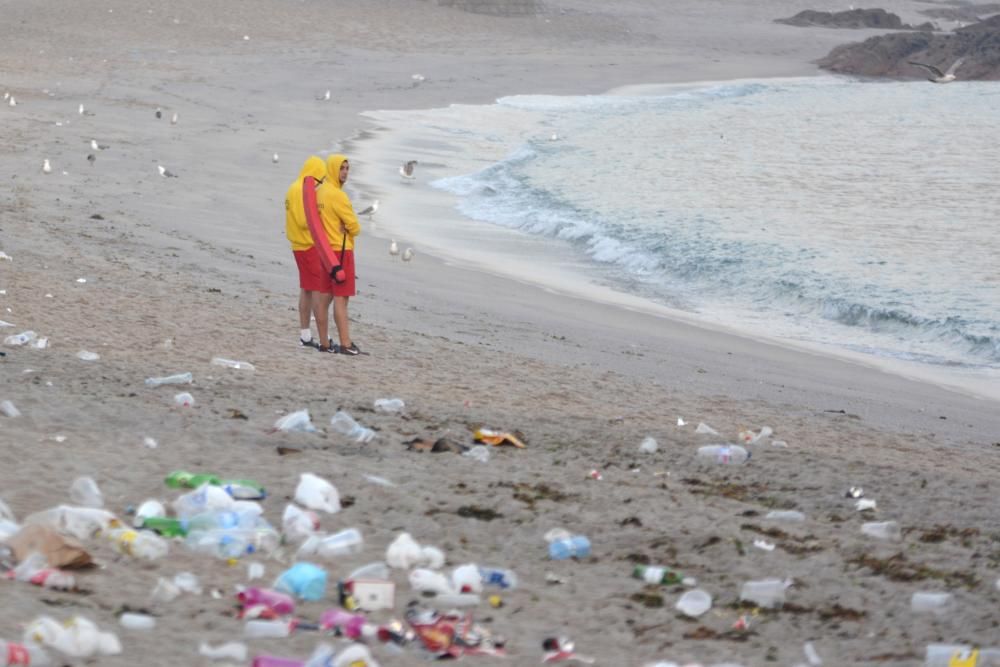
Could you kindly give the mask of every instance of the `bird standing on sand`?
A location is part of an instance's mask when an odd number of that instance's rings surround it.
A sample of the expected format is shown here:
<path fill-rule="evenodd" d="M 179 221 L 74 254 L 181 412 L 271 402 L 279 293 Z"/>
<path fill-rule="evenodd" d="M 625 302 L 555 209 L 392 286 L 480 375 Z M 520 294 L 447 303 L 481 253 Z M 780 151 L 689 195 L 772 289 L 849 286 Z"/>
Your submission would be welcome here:
<path fill-rule="evenodd" d="M 275 165 L 276 164 L 279 162 L 279 155 L 276 153 L 274 153 L 272 157 L 272 161 Z"/>
<path fill-rule="evenodd" d="M 172 125 L 176 125 L 179 117 L 177 112 L 176 112 L 172 115 L 171 119 L 171 123 Z"/>
<path fill-rule="evenodd" d="M 172 177 L 176 179 L 177 175 L 168 170 L 161 165 L 158 165 L 158 171 L 161 177 Z"/>
<path fill-rule="evenodd" d="M 927 80 L 934 83 L 938 83 L 942 84 L 951 82 L 956 79 L 955 72 L 963 63 L 965 59 L 963 57 L 958 59 L 944 72 L 932 65 L 910 61 L 906 61 L 910 64 L 924 69 L 931 74 L 927 76 Z"/>
<path fill-rule="evenodd" d="M 85 111 L 85 106 L 81 103 L 78 108 L 78 114 L 80 115 L 84 115 Z"/>
<path fill-rule="evenodd" d="M 329 101 L 331 98 L 331 92 L 328 88 L 325 92 L 325 93 L 317 97 L 316 99 L 320 101 Z"/>
<path fill-rule="evenodd" d="M 51 173 L 51 167 L 50 163 L 48 159 L 44 159 L 42 169 L 43 173 L 47 174 Z"/>
<path fill-rule="evenodd" d="M 92 150 L 106 150 L 110 147 L 108 145 L 98 144 L 97 140 L 91 139 L 91 146 Z"/>
<path fill-rule="evenodd" d="M 91 153 L 87 155 L 87 159 L 89 163 L 90 163 L 92 167 L 96 161 L 96 155 L 92 153 Z"/>
<path fill-rule="evenodd" d="M 413 86 L 417 86 L 425 80 L 424 76 L 418 73 L 413 74 L 411 78 L 413 82 Z"/>
<path fill-rule="evenodd" d="M 417 164 L 417 160 L 411 160 L 406 162 L 400 167 L 399 172 L 400 176 L 405 180 L 411 181 L 415 179 L 414 169 Z"/>
<path fill-rule="evenodd" d="M 408 246 L 404 251 L 402 255 L 402 260 L 405 262 L 410 262 L 413 257 L 414 252 L 412 248 Z"/>
<path fill-rule="evenodd" d="M 399 249 L 396 241 L 392 238 L 389 248 L 389 254 L 395 258 L 395 257 L 399 255 Z"/>
<path fill-rule="evenodd" d="M 15 97 L 11 95 L 8 100 L 8 104 L 10 107 L 14 107 L 17 105 Z"/>
<path fill-rule="evenodd" d="M 155 116 L 158 120 L 162 118 L 162 109 L 158 107 L 155 111 Z"/>
<path fill-rule="evenodd" d="M 364 209 L 359 212 L 358 215 L 367 215 L 370 220 L 377 211 L 379 207 L 379 201 L 377 198 L 373 203 Z"/>

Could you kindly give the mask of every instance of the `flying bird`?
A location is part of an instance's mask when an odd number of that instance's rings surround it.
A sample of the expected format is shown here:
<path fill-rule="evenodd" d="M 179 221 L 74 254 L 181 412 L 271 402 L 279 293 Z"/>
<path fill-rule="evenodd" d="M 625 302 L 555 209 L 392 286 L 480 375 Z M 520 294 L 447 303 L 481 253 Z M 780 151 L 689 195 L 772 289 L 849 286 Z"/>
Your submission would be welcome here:
<path fill-rule="evenodd" d="M 171 177 L 175 178 L 178 176 L 165 168 L 161 165 L 158 165 L 158 169 L 160 176 L 165 177 Z"/>
<path fill-rule="evenodd" d="M 414 253 L 413 248 L 409 247 L 404 250 L 402 256 L 402 260 L 405 262 L 409 262 L 412 258 Z"/>
<path fill-rule="evenodd" d="M 411 160 L 402 164 L 399 170 L 399 173 L 402 178 L 406 180 L 415 180 L 414 169 L 417 164 L 417 160 Z"/>
<path fill-rule="evenodd" d="M 171 123 L 172 125 L 176 125 L 179 117 L 177 112 L 176 112 L 172 115 L 171 119 Z"/>
<path fill-rule="evenodd" d="M 956 80 L 955 72 L 963 63 L 966 58 L 963 57 L 958 59 L 944 72 L 932 65 L 910 61 L 906 61 L 910 64 L 924 69 L 929 73 L 927 80 L 934 83 L 948 83 Z"/>
<path fill-rule="evenodd" d="M 399 250 L 396 240 L 392 239 L 389 248 L 389 254 L 394 257 L 399 256 Z"/>
<path fill-rule="evenodd" d="M 379 200 L 376 199 L 373 203 L 364 209 L 359 212 L 358 215 L 367 215 L 370 220 L 377 211 L 379 207 Z"/>
<path fill-rule="evenodd" d="M 42 169 L 43 173 L 47 174 L 51 173 L 51 167 L 50 163 L 48 159 L 44 159 Z"/>

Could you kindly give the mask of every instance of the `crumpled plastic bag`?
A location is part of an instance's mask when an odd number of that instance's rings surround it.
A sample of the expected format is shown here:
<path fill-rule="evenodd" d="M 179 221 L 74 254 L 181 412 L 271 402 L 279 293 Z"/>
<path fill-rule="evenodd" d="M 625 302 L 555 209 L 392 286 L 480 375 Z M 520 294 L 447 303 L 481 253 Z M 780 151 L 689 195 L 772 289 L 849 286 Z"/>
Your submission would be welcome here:
<path fill-rule="evenodd" d="M 100 655 L 116 655 L 122 652 L 121 642 L 114 633 L 100 631 L 97 625 L 85 617 L 76 616 L 63 623 L 47 616 L 41 616 L 28 624 L 24 632 L 24 643 L 49 647 L 71 657 L 85 658 Z"/>

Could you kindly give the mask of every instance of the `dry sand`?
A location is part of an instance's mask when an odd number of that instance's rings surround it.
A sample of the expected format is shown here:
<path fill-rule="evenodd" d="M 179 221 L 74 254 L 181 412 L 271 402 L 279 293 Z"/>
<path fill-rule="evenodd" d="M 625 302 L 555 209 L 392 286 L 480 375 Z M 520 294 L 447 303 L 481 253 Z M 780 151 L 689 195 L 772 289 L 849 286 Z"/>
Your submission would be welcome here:
<path fill-rule="evenodd" d="M 161 478 L 175 468 L 255 478 L 271 489 L 265 515 L 276 523 L 301 471 L 327 476 L 354 504 L 322 522 L 325 530 L 358 526 L 366 538 L 364 554 L 328 564 L 332 578 L 374 558 L 403 530 L 446 551 L 450 566 L 469 562 L 512 567 L 523 582 L 499 610 L 479 609 L 476 617 L 508 639 L 512 664 L 538 664 L 543 636 L 566 633 L 602 665 L 638 665 L 657 659 L 792 665 L 803 661 L 802 644 L 811 640 L 827 664 L 918 665 L 929 641 L 995 644 L 1000 560 L 997 489 L 1000 430 L 998 405 L 851 363 L 509 282 L 422 254 L 409 265 L 389 261 L 384 240 L 363 236 L 359 248 L 361 294 L 352 302 L 355 338 L 371 357 L 328 357 L 296 348 L 295 268 L 284 238 L 281 198 L 305 155 L 333 149 L 365 128 L 360 110 L 440 106 L 519 93 L 583 93 L 640 83 L 809 74 L 832 45 L 867 35 L 773 25 L 770 20 L 806 9 L 837 9 L 800 2 L 550 2 L 538 17 L 505 18 L 472 14 L 422 1 L 150 3 L 0 0 L 0 87 L 16 95 L 18 107 L 0 106 L 0 248 L 14 259 L 0 262 L 0 318 L 50 338 L 45 351 L 3 346 L 0 393 L 24 414 L 0 420 L 0 494 L 19 518 L 65 501 L 73 478 L 91 474 L 118 515 L 148 497 L 171 498 Z M 120 632 L 125 653 L 96 664 L 200 665 L 196 644 L 240 638 L 230 594 L 246 570 L 191 555 L 176 543 L 167 559 L 150 564 L 123 558 L 98 539 L 88 542 L 102 566 L 78 576 L 88 594 L 58 593 L 11 582 L 0 585 L 0 639 L 18 638 L 21 625 L 39 615 L 84 614 L 110 630 L 123 607 L 159 614 L 154 634 Z M 467 441 L 478 424 L 524 432 L 527 450 L 497 449 L 488 465 L 455 455 L 408 453 L 401 443 L 416 436 Z M 676 566 L 714 596 L 714 609 L 695 622 L 672 609 L 681 589 L 648 587 L 628 576 L 636 561 Z M 736 467 L 699 464 L 695 449 L 767 424 L 788 446 L 755 445 L 751 463 Z M 768 577 L 793 578 L 783 611 L 754 613 L 748 632 L 733 632 L 741 582 Z M 186 597 L 157 608 L 148 601 L 155 579 L 188 569 L 225 597 Z M 542 535 L 557 525 L 591 536 L 593 558 L 550 563 Z M 917 590 L 951 590 L 959 606 L 945 618 L 914 617 L 909 596 Z M 325 425 L 339 406 L 379 432 L 369 445 L 348 444 Z M 171 388 L 148 389 L 144 377 L 192 371 L 195 408 L 173 408 Z M 279 414 L 307 407 L 324 433 L 287 435 L 269 432 Z M 253 652 L 305 657 L 318 638 L 303 633 L 290 639 L 251 642 Z M 862 521 L 891 519 L 903 527 L 902 541 L 881 543 L 860 535 Z M 860 485 L 879 505 L 873 518 L 859 516 L 843 491 Z M 374 414 L 371 401 L 390 395 L 407 401 L 404 416 Z M 397 655 L 375 646 L 383 665 L 422 664 L 414 646 Z M 802 510 L 805 523 L 782 525 L 762 518 L 771 508 Z M 250 361 L 257 371 L 233 371 L 209 364 L 213 355 Z M 395 618 L 415 595 L 397 572 L 398 593 Z M 882 4 L 913 23 L 919 3 Z M 637 446 L 649 434 L 661 443 L 658 453 L 643 456 Z M 461 509 L 491 509 L 501 515 L 486 522 Z M 699 420 L 714 426 L 723 436 L 694 435 Z M 269 581 L 289 562 L 264 560 Z M 91 138 L 110 146 L 87 163 Z M 396 487 L 374 486 L 363 474 L 388 477 Z M 314 619 L 326 605 L 311 602 L 301 616 Z M 751 546 L 760 537 L 778 545 L 771 553 Z M 354 177 L 364 182 L 362 141 Z M 79 350 L 98 352 L 98 362 L 77 359 Z M 161 179 L 157 163 L 179 175 Z M 329 87 L 331 103 L 313 99 Z M 550 571 L 565 583 L 545 584 Z M 413 88 L 415 71 L 429 79 Z"/>

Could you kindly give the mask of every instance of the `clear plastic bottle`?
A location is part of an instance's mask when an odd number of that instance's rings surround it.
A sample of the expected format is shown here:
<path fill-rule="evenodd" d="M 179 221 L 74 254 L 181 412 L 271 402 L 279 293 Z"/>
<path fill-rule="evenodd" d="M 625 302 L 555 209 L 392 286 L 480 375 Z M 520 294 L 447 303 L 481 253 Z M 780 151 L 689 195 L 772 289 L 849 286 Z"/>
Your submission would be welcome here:
<path fill-rule="evenodd" d="M 146 379 L 145 383 L 147 387 L 157 387 L 162 385 L 183 384 L 191 384 L 193 381 L 192 373 L 187 372 L 163 377 L 151 377 Z"/>
<path fill-rule="evenodd" d="M 390 578 L 390 571 L 388 565 L 382 561 L 378 561 L 369 563 L 354 570 L 347 577 L 348 580 L 366 579 L 381 580 L 386 580 Z"/>
<path fill-rule="evenodd" d="M 113 529 L 107 534 L 116 549 L 120 552 L 134 557 L 152 560 L 158 559 L 167 555 L 169 551 L 168 543 L 157 535 L 149 532 L 140 532 L 127 528 Z"/>
<path fill-rule="evenodd" d="M 36 339 L 38 335 L 33 331 L 29 330 L 19 334 L 7 336 L 4 340 L 4 344 L 12 346 L 19 346 L 30 342 Z"/>
<path fill-rule="evenodd" d="M 338 433 L 356 442 L 367 443 L 374 439 L 376 434 L 372 429 L 362 426 L 348 413 L 344 411 L 338 411 L 331 419 L 331 427 Z"/>
<path fill-rule="evenodd" d="M 255 620 L 246 621 L 244 636 L 248 638 L 286 638 L 290 636 L 294 628 L 294 622 L 279 620 Z"/>
<path fill-rule="evenodd" d="M 663 566 L 643 565 L 636 565 L 633 571 L 633 577 L 649 583 L 672 585 L 680 584 L 683 580 L 683 576 L 674 570 Z"/>
<path fill-rule="evenodd" d="M 125 628 L 131 630 L 150 630 L 154 629 L 156 625 L 156 621 L 155 617 L 146 614 L 132 613 L 123 613 L 119 619 L 120 625 Z"/>
<path fill-rule="evenodd" d="M 84 476 L 76 478 L 70 487 L 69 492 L 71 500 L 78 505 L 86 507 L 99 508 L 103 508 L 104 502 L 102 492 L 93 478 Z"/>
<path fill-rule="evenodd" d="M 487 566 L 479 567 L 479 569 L 483 584 L 489 586 L 496 586 L 502 589 L 513 589 L 517 587 L 518 579 L 514 571 L 507 569 Z"/>
<path fill-rule="evenodd" d="M 255 370 L 255 367 L 249 362 L 233 360 L 220 357 L 213 357 L 211 361 L 212 364 L 238 370 Z"/>
<path fill-rule="evenodd" d="M 303 409 L 283 416 L 276 420 L 274 426 L 275 430 L 286 432 L 316 432 L 316 428 L 311 421 L 308 410 Z"/>
<path fill-rule="evenodd" d="M 867 522 L 862 524 L 861 531 L 865 535 L 879 539 L 888 540 L 897 540 L 901 539 L 901 531 L 897 521 L 886 521 L 884 522 Z"/>
<path fill-rule="evenodd" d="M 551 559 L 556 560 L 562 560 L 570 558 L 581 558 L 589 556 L 591 552 L 591 545 L 589 540 L 586 536 L 576 535 L 568 538 L 556 540 L 549 543 L 549 554 Z"/>
<path fill-rule="evenodd" d="M 7 417 L 12 418 L 19 417 L 21 413 L 11 400 L 5 400 L 0 403 L 0 413 Z"/>
<path fill-rule="evenodd" d="M 206 530 L 202 531 L 189 532 L 185 539 L 185 543 L 189 549 L 195 552 L 214 556 L 221 559 L 232 559 L 239 558 L 251 552 L 252 548 L 251 534 L 247 531 Z"/>
<path fill-rule="evenodd" d="M 321 538 L 317 548 L 317 552 L 321 557 L 330 558 L 355 554 L 363 551 L 363 536 L 357 528 L 349 528 L 337 533 Z"/>
<path fill-rule="evenodd" d="M 52 660 L 48 656 L 43 649 L 35 646 L 28 646 L 16 643 L 0 640 L 0 667 L 16 666 L 45 667 L 53 664 Z"/>
<path fill-rule="evenodd" d="M 722 464 L 741 464 L 746 462 L 751 457 L 745 448 L 737 445 L 721 444 L 703 446 L 698 448 L 697 455 L 700 460 Z"/>
<path fill-rule="evenodd" d="M 388 413 L 399 413 L 403 411 L 405 407 L 405 404 L 403 400 L 398 398 L 382 398 L 374 400 L 374 407 L 376 411 Z"/>

